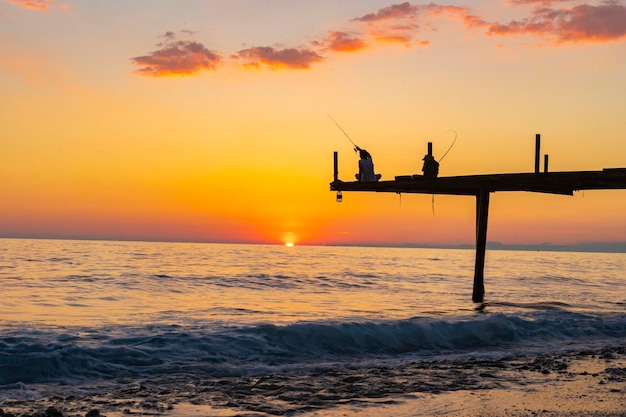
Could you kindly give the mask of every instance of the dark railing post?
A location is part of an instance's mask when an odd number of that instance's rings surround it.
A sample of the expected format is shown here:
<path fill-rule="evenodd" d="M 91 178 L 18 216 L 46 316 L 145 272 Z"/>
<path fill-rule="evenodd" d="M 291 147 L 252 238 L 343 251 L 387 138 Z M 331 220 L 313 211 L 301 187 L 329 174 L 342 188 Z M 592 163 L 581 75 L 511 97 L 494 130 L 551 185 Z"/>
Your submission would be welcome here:
<path fill-rule="evenodd" d="M 484 301 L 484 269 L 487 235 L 487 230 L 490 192 L 487 188 L 482 188 L 476 198 L 476 253 L 474 277 L 472 301 L 476 303 L 480 303 Z"/>
<path fill-rule="evenodd" d="M 335 182 L 338 181 L 338 152 L 336 151 L 334 151 L 334 180 Z"/>
<path fill-rule="evenodd" d="M 540 171 L 540 134 L 536 134 L 536 138 L 535 155 L 535 173 L 539 173 Z"/>

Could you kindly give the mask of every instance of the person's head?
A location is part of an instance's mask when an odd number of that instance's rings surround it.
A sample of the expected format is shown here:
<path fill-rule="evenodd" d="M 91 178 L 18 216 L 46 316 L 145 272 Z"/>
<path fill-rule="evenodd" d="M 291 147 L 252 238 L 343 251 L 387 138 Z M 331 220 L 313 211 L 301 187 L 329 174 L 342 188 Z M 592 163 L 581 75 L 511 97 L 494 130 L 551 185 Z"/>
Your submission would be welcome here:
<path fill-rule="evenodd" d="M 361 160 L 362 159 L 364 159 L 371 158 L 370 154 L 365 150 L 364 149 L 360 149 L 359 152 Z"/>
<path fill-rule="evenodd" d="M 426 154 L 423 159 L 425 161 L 434 159 L 432 155 L 428 154 Z"/>

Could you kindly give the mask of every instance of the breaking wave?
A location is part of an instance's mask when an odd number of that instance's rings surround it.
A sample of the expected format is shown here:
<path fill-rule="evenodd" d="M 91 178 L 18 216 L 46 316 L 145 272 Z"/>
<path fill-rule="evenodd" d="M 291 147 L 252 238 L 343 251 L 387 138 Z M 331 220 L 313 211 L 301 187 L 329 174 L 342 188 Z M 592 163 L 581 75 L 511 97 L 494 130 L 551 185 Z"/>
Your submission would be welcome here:
<path fill-rule="evenodd" d="M 443 319 L 420 317 L 405 320 L 333 322 L 303 322 L 286 325 L 264 324 L 246 327 L 212 328 L 208 325 L 191 327 L 175 325 L 117 326 L 98 328 L 48 328 L 29 331 L 18 327 L 6 328 L 0 340 L 0 386 L 53 382 L 70 383 L 89 381 L 115 382 L 125 379 L 159 378 L 165 375 L 198 378 L 239 377 L 292 371 L 305 372 L 318 372 L 330 369 L 366 368 L 418 361 L 489 358 L 591 349 L 608 345 L 623 345 L 626 341 L 626 315 L 615 314 L 598 316 L 559 311 L 512 315 L 499 314 Z"/>

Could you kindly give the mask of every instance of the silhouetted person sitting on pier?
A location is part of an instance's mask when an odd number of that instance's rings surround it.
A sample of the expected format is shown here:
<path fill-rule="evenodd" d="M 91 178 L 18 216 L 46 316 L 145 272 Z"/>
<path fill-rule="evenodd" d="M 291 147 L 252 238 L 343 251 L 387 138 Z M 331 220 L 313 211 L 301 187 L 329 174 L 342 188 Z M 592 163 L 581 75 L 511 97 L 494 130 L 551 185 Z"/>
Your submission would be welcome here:
<path fill-rule="evenodd" d="M 355 175 L 357 180 L 357 181 L 368 182 L 376 182 L 380 180 L 382 174 L 375 174 L 373 161 L 371 156 L 367 150 L 361 149 L 357 147 L 356 149 L 358 150 L 360 155 L 360 159 L 358 163 L 359 169 L 359 173 Z"/>
<path fill-rule="evenodd" d="M 423 158 L 424 162 L 422 170 L 425 178 L 433 180 L 438 176 L 439 167 L 439 163 L 435 160 L 433 156 L 427 153 Z"/>

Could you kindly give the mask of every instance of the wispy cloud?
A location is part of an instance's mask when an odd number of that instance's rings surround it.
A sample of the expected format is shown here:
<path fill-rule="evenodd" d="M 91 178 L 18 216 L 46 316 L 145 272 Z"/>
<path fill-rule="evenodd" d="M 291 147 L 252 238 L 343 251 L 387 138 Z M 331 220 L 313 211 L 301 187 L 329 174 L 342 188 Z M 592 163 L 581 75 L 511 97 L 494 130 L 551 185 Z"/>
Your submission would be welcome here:
<path fill-rule="evenodd" d="M 469 28 L 479 27 L 485 24 L 483 19 L 473 14 L 470 8 L 466 7 L 434 4 L 436 3 L 414 5 L 406 2 L 383 8 L 374 13 L 367 14 L 352 20 L 367 25 L 369 32 L 376 41 L 404 43 L 408 46 L 430 44 L 427 40 L 418 40 L 418 36 L 422 33 L 422 27 L 432 28 L 434 19 L 453 19 L 460 20 Z"/>
<path fill-rule="evenodd" d="M 488 34 L 494 36 L 521 35 L 526 34 L 535 35 L 543 39 L 553 41 L 558 44 L 568 42 L 603 42 L 614 41 L 626 37 L 626 6 L 622 5 L 615 1 L 611 1 L 596 5 L 582 4 L 567 8 L 556 9 L 542 6 L 535 9 L 529 17 L 504 24 L 496 23 L 488 25 Z"/>
<path fill-rule="evenodd" d="M 558 44 L 568 42 L 610 42 L 626 37 L 626 7 L 621 0 L 610 0 L 595 4 L 584 3 L 567 7 L 553 7 L 559 4 L 571 2 L 571 0 L 509 0 L 508 4 L 514 6 L 534 5 L 535 7 L 527 17 L 506 23 L 489 22 L 474 12 L 468 7 L 436 4 L 434 3 L 415 5 L 405 2 L 388 6 L 377 11 L 354 19 L 354 21 L 363 22 L 371 26 L 370 31 L 379 39 L 389 38 L 407 42 L 420 31 L 422 25 L 431 23 L 431 19 L 440 18 L 456 19 L 462 21 L 466 28 L 471 30 L 485 28 L 488 36 L 534 35 L 543 40 Z"/>
<path fill-rule="evenodd" d="M 177 40 L 174 32 L 167 32 L 163 35 L 166 40 L 165 42 L 157 44 L 158 49 L 144 56 L 135 57 L 131 59 L 134 64 L 141 67 L 135 73 L 154 77 L 194 75 L 203 70 L 214 70 L 222 63 L 223 59 L 219 53 L 209 50 L 201 43 L 191 40 Z M 188 35 L 193 33 L 189 31 L 182 31 L 183 34 Z"/>
<path fill-rule="evenodd" d="M 43 11 L 48 11 L 49 7 L 54 4 L 54 0 L 7 0 L 11 3 L 13 3 L 21 7 L 29 9 L 33 9 Z"/>
<path fill-rule="evenodd" d="M 399 4 L 395 4 L 378 10 L 378 11 L 354 18 L 351 22 L 356 22 L 365 25 L 368 33 L 374 41 L 390 43 L 401 43 L 408 46 L 419 31 L 419 16 L 422 9 L 422 5 L 412 5 L 408 2 L 404 2 Z"/>
<path fill-rule="evenodd" d="M 296 48 L 276 49 L 272 47 L 254 47 L 238 51 L 230 57 L 234 59 L 242 61 L 244 66 L 258 68 L 263 65 L 272 68 L 305 69 L 310 68 L 313 63 L 323 61 L 323 57 L 313 50 L 306 48 Z"/>
<path fill-rule="evenodd" d="M 376 12 L 367 14 L 363 16 L 352 19 L 356 21 L 371 22 L 390 20 L 394 20 L 415 17 L 423 6 L 419 5 L 412 5 L 408 2 L 404 2 L 400 4 L 396 4 L 380 9 Z"/>
<path fill-rule="evenodd" d="M 570 2 L 573 0 L 508 0 L 507 4 L 515 5 L 534 4 L 538 4 L 549 5 L 553 3 L 561 3 Z"/>
<path fill-rule="evenodd" d="M 408 47 L 425 46 L 433 44 L 428 37 L 437 27 L 437 20 L 445 19 L 460 21 L 465 29 L 485 36 L 496 37 L 523 35 L 536 36 L 540 41 L 558 45 L 569 42 L 607 42 L 616 41 L 626 37 L 626 7 L 623 0 L 610 0 L 594 4 L 584 3 L 567 6 L 573 0 L 508 0 L 507 4 L 524 17 L 508 22 L 488 21 L 470 7 L 432 3 L 412 5 L 409 1 L 391 5 L 346 21 L 344 25 L 303 46 L 255 46 L 232 53 L 226 59 L 216 52 L 209 50 L 200 43 L 192 40 L 177 40 L 172 32 L 165 33 L 166 41 L 148 55 L 131 59 L 141 68 L 136 73 L 152 76 L 195 74 L 202 70 L 213 70 L 226 63 L 249 68 L 290 69 L 306 70 L 312 68 L 313 64 L 324 62 L 332 58 L 332 54 L 361 52 L 376 43 L 390 43 L 403 44 Z M 192 32 L 181 32 L 188 38 Z"/>

